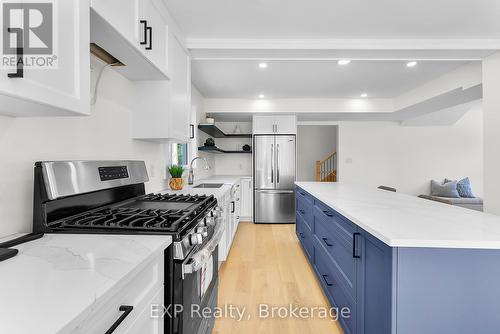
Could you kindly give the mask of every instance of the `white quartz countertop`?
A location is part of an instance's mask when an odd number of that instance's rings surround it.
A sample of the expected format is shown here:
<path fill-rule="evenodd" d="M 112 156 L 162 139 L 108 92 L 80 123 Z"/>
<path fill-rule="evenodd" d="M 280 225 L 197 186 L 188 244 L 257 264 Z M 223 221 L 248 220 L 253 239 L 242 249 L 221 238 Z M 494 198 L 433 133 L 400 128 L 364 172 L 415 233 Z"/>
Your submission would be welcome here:
<path fill-rule="evenodd" d="M 215 175 L 206 178 L 195 180 L 194 184 L 192 185 L 185 184 L 183 190 L 177 190 L 165 189 L 160 193 L 181 194 L 210 195 L 214 195 L 217 199 L 221 199 L 227 192 L 231 190 L 232 185 L 236 183 L 242 178 L 249 178 L 252 176 L 244 175 Z M 224 185 L 219 188 L 193 188 L 196 186 L 203 183 L 223 183 Z"/>
<path fill-rule="evenodd" d="M 16 257 L 0 262 L 0 333 L 19 334 L 45 334 L 64 333 L 89 313 L 98 302 L 116 293 L 127 281 L 145 268 L 149 260 L 157 256 L 171 244 L 171 237 L 163 235 L 99 235 L 47 234 L 40 239 L 14 247 L 20 251 Z"/>
<path fill-rule="evenodd" d="M 500 249 L 500 216 L 480 212 L 423 199 L 413 196 L 376 189 L 340 183 L 296 182 L 298 186 L 360 227 L 390 246 L 395 247 L 475 248 L 480 249 Z"/>

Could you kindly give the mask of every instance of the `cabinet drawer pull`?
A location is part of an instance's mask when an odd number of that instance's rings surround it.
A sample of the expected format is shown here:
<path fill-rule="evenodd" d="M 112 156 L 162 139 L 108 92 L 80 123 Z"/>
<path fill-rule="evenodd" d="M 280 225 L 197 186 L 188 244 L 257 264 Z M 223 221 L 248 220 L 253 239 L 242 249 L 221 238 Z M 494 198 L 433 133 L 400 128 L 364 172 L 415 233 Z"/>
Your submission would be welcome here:
<path fill-rule="evenodd" d="M 194 124 L 190 124 L 190 139 L 194 139 L 195 137 L 195 131 Z"/>
<path fill-rule="evenodd" d="M 322 275 L 322 277 L 326 285 L 330 287 L 331 286 L 333 286 L 333 283 L 330 283 L 328 280 L 329 276 L 327 275 Z"/>
<path fill-rule="evenodd" d="M 325 237 L 322 238 L 322 239 L 324 242 L 326 246 L 331 247 L 334 245 L 329 243 L 327 238 Z"/>
<path fill-rule="evenodd" d="M 358 236 L 361 234 L 357 232 L 355 233 L 353 233 L 353 258 L 361 258 L 360 254 L 359 256 L 358 254 L 357 240 L 357 236 Z"/>
<path fill-rule="evenodd" d="M 147 27 L 146 30 L 149 35 L 149 45 L 144 49 L 148 50 L 152 50 L 152 46 L 153 40 L 152 42 L 153 36 L 153 32 L 152 27 Z"/>
<path fill-rule="evenodd" d="M 304 239 L 304 234 L 301 232 L 299 232 L 300 237 L 303 239 Z"/>
<path fill-rule="evenodd" d="M 129 306 L 123 305 L 119 307 L 119 311 L 122 312 L 124 312 L 115 322 L 105 333 L 106 334 L 110 334 L 114 332 L 118 327 L 132 311 L 133 310 L 133 306 Z"/>
<path fill-rule="evenodd" d="M 231 209 L 231 213 L 235 213 L 235 201 L 231 201 L 232 208 Z"/>
<path fill-rule="evenodd" d="M 333 213 L 329 212 L 331 211 L 323 210 L 323 213 L 329 217 L 333 217 L 334 216 Z"/>
<path fill-rule="evenodd" d="M 140 45 L 146 45 L 147 43 L 147 20 L 140 20 L 140 24 L 144 25 L 143 26 L 143 39 L 144 40 L 140 41 Z"/>
<path fill-rule="evenodd" d="M 24 76 L 24 45 L 23 30 L 19 28 L 7 28 L 8 33 L 12 33 L 16 34 L 16 57 L 17 71 L 14 73 L 8 73 L 8 78 L 23 78 Z"/>
<path fill-rule="evenodd" d="M 306 212 L 302 209 L 300 209 L 299 212 L 304 215 L 305 213 Z"/>

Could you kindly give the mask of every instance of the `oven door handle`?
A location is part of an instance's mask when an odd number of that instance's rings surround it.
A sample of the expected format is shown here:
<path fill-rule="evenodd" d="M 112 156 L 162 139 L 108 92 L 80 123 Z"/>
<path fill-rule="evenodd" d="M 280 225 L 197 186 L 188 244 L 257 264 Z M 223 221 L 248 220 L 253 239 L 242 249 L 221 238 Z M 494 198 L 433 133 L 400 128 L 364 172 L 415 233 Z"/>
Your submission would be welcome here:
<path fill-rule="evenodd" d="M 182 264 L 182 273 L 183 279 L 185 274 L 190 274 L 195 272 L 202 268 L 203 265 L 208 262 L 212 254 L 217 247 L 221 240 L 225 229 L 225 227 L 223 223 L 223 219 L 220 217 L 216 219 L 215 229 L 212 237 L 208 243 L 204 247 Z"/>

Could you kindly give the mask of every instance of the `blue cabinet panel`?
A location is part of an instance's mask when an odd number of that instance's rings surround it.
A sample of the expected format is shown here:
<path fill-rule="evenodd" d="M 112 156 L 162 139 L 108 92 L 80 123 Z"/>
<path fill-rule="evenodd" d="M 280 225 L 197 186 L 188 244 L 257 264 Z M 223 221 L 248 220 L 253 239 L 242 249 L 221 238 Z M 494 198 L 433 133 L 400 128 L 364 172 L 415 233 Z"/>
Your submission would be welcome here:
<path fill-rule="evenodd" d="M 329 230 L 339 238 L 344 239 L 352 246 L 352 239 L 353 235 L 357 230 L 357 226 L 352 223 L 332 209 L 326 206 L 322 203 L 316 200 L 314 210 L 314 216 L 317 217 L 323 218 L 325 222 L 325 227 Z"/>
<path fill-rule="evenodd" d="M 300 213 L 304 219 L 304 220 L 311 231 L 313 230 L 312 221 L 313 223 L 313 199 L 311 199 L 309 195 L 306 193 L 301 194 L 301 192 L 297 192 L 296 201 L 297 201 L 296 206 L 298 213 Z"/>
<path fill-rule="evenodd" d="M 298 212 L 296 218 L 296 232 L 297 236 L 303 247 L 311 263 L 314 263 L 314 250 L 313 237 L 312 233 L 306 225 L 306 223 L 302 217 Z"/>
<path fill-rule="evenodd" d="M 359 230 L 360 235 L 355 239 L 359 246 L 357 251 L 360 257 L 357 262 L 358 266 L 358 272 L 363 273 L 358 276 L 358 280 L 356 286 L 358 296 L 357 301 L 362 307 L 359 313 L 359 333 L 370 334 L 391 333 L 392 309 L 392 257 L 393 249 L 360 228 Z"/>
<path fill-rule="evenodd" d="M 331 304 L 338 309 L 339 315 L 339 320 L 346 334 L 353 334 L 357 333 L 357 310 L 355 301 L 345 290 L 343 286 L 340 282 L 339 276 L 333 268 L 329 257 L 322 248 L 316 248 L 316 257 L 315 268 L 320 282 Z M 348 316 L 342 317 L 340 315 L 343 308 L 348 309 Z"/>
<path fill-rule="evenodd" d="M 358 264 L 359 261 L 353 257 L 353 245 L 348 245 L 347 242 L 335 235 L 325 228 L 325 222 L 318 218 L 315 219 L 315 236 L 318 246 L 323 248 L 331 258 L 330 260 L 337 269 L 340 282 L 345 288 L 348 293 L 354 298 L 356 298 L 356 279 Z"/>

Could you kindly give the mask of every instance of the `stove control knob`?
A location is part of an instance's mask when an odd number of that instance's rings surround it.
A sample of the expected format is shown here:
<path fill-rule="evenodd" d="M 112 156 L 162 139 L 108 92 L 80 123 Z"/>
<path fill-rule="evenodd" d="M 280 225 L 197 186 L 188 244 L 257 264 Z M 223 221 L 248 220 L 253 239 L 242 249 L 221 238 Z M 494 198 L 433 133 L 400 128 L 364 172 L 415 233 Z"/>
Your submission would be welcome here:
<path fill-rule="evenodd" d="M 203 243 L 203 239 L 202 234 L 198 233 L 195 233 L 190 235 L 190 241 L 191 245 L 195 246 L 196 245 L 201 245 Z"/>
<path fill-rule="evenodd" d="M 202 235 L 202 237 L 207 237 L 208 235 L 208 228 L 206 227 L 197 227 L 196 230 L 196 232 Z"/>
<path fill-rule="evenodd" d="M 209 226 L 214 226 L 215 224 L 215 219 L 217 218 L 211 217 L 207 217 L 206 220 L 206 225 Z"/>

